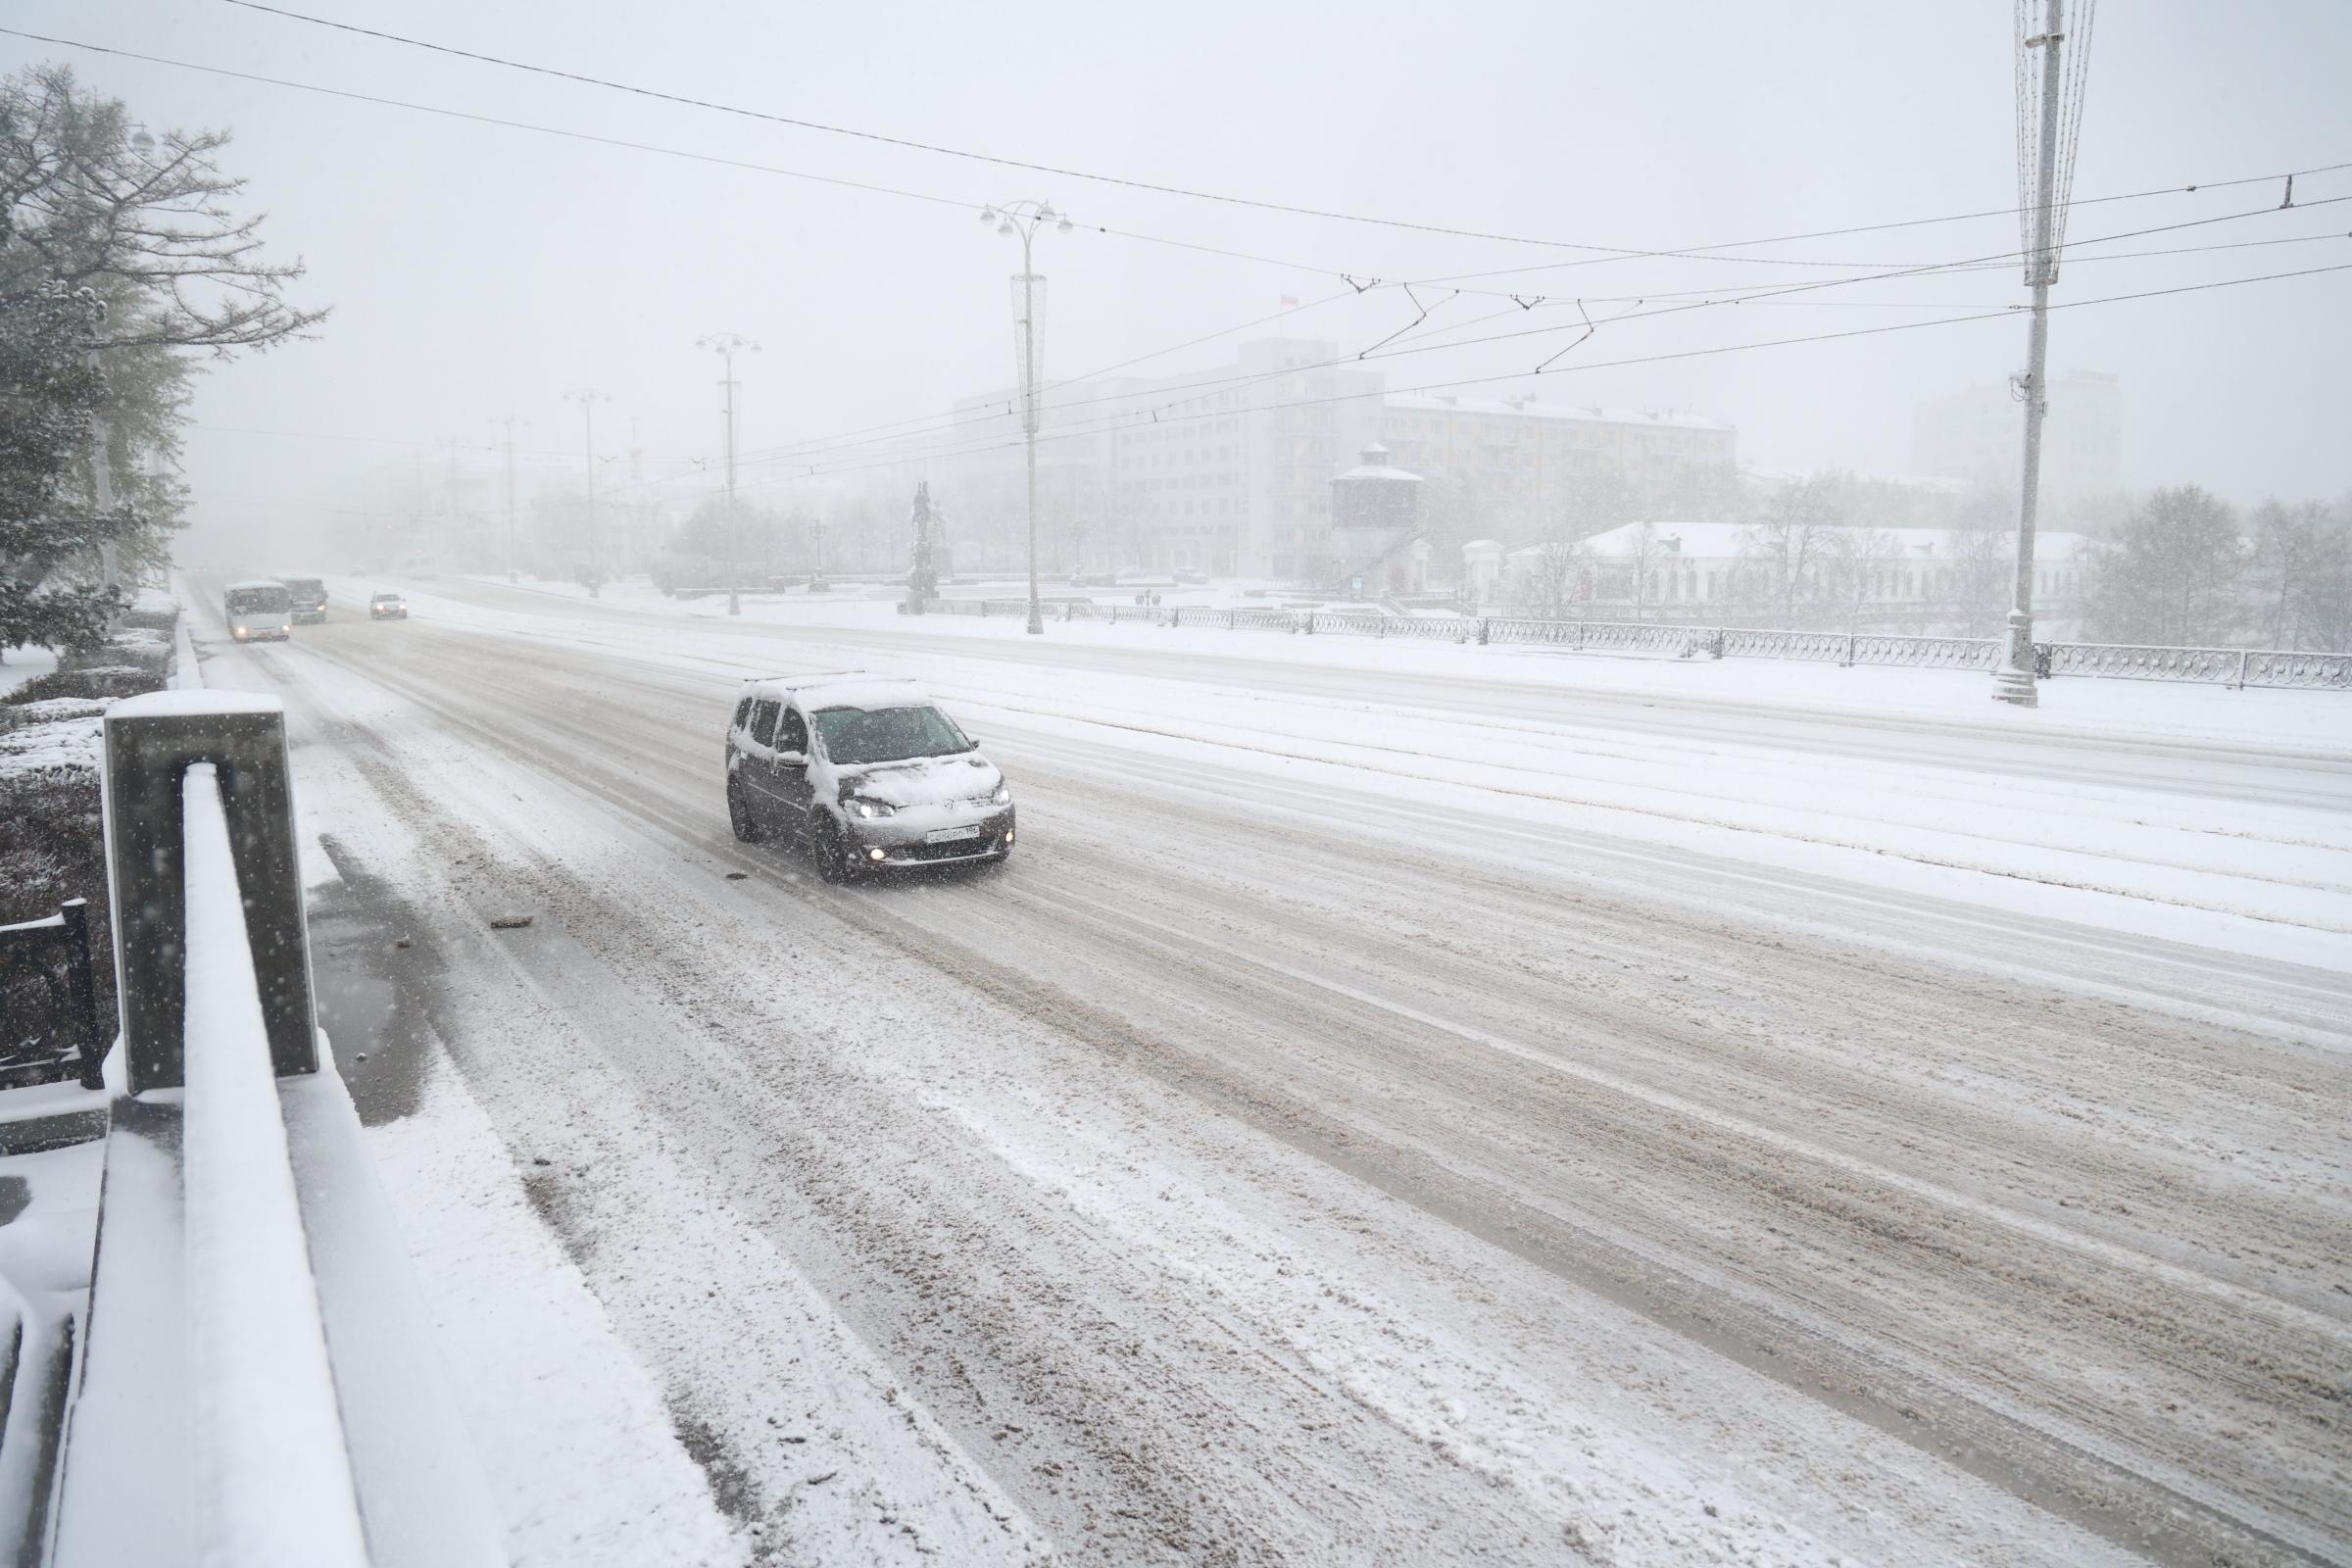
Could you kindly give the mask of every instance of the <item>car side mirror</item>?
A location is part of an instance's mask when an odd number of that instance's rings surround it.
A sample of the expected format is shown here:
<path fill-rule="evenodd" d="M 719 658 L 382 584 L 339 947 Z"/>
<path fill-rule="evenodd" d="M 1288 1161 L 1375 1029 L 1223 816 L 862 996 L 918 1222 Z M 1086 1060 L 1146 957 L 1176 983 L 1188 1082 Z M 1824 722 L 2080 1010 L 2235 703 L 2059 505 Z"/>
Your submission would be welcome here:
<path fill-rule="evenodd" d="M 808 762 L 806 754 L 795 752 L 779 752 L 774 756 L 777 766 L 789 768 L 806 768 Z"/>

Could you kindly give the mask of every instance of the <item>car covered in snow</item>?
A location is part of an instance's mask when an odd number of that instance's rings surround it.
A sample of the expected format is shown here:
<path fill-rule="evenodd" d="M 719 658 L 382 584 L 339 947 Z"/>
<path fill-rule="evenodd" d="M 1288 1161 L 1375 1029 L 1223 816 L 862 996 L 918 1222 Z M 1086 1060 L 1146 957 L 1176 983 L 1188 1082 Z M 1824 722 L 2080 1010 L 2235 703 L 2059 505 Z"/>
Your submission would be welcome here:
<path fill-rule="evenodd" d="M 284 585 L 272 579 L 256 579 L 229 583 L 224 592 L 223 612 L 231 637 L 238 642 L 290 639 L 293 608 Z"/>
<path fill-rule="evenodd" d="M 912 681 L 844 672 L 756 679 L 747 683 L 736 706 L 725 744 L 725 786 L 730 825 L 740 841 L 787 840 L 807 853 L 825 881 L 848 881 L 880 869 L 1003 862 L 1014 845 L 1015 814 L 1007 782 L 968 736 Z"/>
<path fill-rule="evenodd" d="M 377 620 L 398 618 L 406 620 L 409 614 L 408 605 L 404 595 L 397 592 L 386 591 L 373 594 L 369 602 L 369 618 Z"/>

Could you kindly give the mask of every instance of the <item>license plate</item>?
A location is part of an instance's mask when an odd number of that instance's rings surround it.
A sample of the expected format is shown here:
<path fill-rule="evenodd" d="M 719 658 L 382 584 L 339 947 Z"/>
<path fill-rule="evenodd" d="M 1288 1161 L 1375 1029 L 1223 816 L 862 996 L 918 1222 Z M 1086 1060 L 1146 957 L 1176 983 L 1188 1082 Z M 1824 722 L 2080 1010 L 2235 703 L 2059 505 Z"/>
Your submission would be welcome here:
<path fill-rule="evenodd" d="M 978 825 L 935 830 L 927 833 L 925 843 L 938 844 L 973 840 L 981 836 L 981 830 Z"/>

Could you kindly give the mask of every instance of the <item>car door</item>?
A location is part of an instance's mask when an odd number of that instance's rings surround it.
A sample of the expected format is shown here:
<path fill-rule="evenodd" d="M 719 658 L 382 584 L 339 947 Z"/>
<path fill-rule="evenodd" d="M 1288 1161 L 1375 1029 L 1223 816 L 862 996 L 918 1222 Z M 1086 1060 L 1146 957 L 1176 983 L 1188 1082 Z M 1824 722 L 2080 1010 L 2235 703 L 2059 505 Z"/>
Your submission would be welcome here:
<path fill-rule="evenodd" d="M 739 700 L 730 721 L 724 744 L 723 762 L 730 786 L 739 786 L 738 772 L 745 764 L 746 751 L 756 699 L 748 693 Z"/>
<path fill-rule="evenodd" d="M 773 697 L 760 697 L 754 701 L 750 725 L 743 738 L 741 749 L 743 761 L 740 771 L 746 801 L 755 818 L 764 826 L 782 820 L 773 793 L 772 740 L 781 704 Z"/>
<path fill-rule="evenodd" d="M 787 701 L 780 713 L 770 758 L 771 793 L 776 805 L 779 823 L 796 832 L 804 831 L 813 791 L 810 775 L 810 739 L 806 715 L 793 701 Z"/>

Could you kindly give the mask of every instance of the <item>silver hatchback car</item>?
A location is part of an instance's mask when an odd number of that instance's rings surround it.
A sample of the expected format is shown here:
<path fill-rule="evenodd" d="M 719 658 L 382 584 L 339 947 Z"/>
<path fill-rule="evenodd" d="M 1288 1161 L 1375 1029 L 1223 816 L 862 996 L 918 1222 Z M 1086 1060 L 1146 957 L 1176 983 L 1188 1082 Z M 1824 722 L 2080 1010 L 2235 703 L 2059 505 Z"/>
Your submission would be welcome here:
<path fill-rule="evenodd" d="M 845 673 L 760 678 L 747 683 L 734 711 L 725 746 L 725 784 L 730 824 L 741 842 L 789 839 L 809 855 L 821 878 L 841 883 L 880 869 L 1002 862 L 1015 844 L 1015 815 L 1006 780 L 915 682 Z"/>

